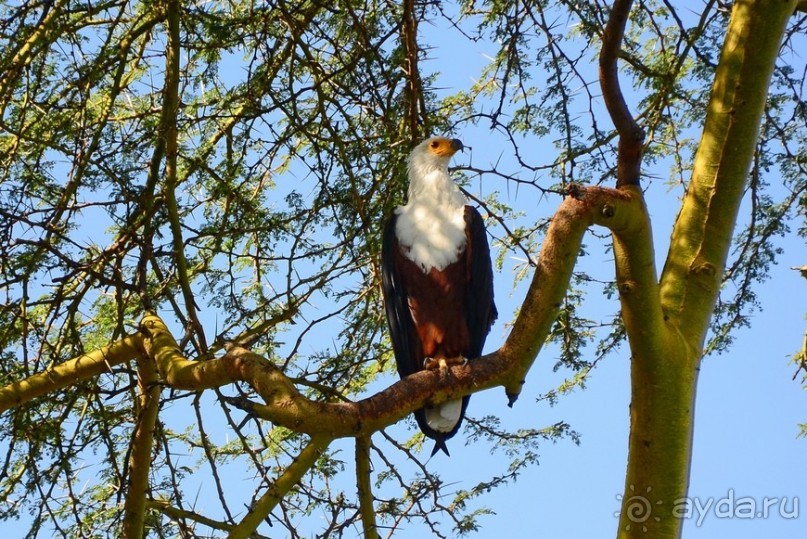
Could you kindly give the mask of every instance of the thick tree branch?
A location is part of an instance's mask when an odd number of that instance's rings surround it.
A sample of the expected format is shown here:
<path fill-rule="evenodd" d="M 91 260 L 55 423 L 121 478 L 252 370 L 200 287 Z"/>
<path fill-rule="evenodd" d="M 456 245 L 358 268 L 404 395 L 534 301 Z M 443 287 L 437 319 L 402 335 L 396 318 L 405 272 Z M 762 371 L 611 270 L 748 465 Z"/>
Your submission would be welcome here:
<path fill-rule="evenodd" d="M 570 197 L 566 199 L 555 214 L 543 243 L 530 288 L 514 323 L 512 332 L 498 353 L 509 359 L 514 365 L 507 373 L 503 383 L 511 404 L 517 398 L 529 369 L 544 343 L 558 312 L 567 289 L 586 229 L 596 223 L 614 230 L 627 230 L 631 225 L 631 217 L 637 213 L 629 207 L 642 208 L 642 202 L 627 194 L 613 189 L 577 186 L 572 188 Z"/>
<path fill-rule="evenodd" d="M 795 0 L 776 2 L 741 0 L 734 4 L 708 107 L 702 136 L 695 158 L 692 177 L 671 237 L 671 247 L 661 279 L 662 304 L 666 314 L 688 332 L 688 341 L 698 347 L 702 346 L 718 294 L 736 220 L 754 153 L 771 77 L 787 22 L 798 4 Z"/>
<path fill-rule="evenodd" d="M 633 203 L 625 207 L 631 212 L 626 216 L 622 227 L 612 227 L 617 285 L 622 309 L 621 314 L 628 338 L 633 358 L 663 358 L 669 349 L 673 331 L 669 325 L 665 322 L 661 305 L 651 224 L 641 188 L 635 185 L 626 185 L 618 190 Z"/>
<path fill-rule="evenodd" d="M 640 180 L 642 152 L 645 134 L 633 117 L 626 103 L 620 87 L 617 62 L 621 48 L 626 25 L 632 4 L 632 0 L 615 0 L 613 7 L 603 34 L 603 43 L 599 59 L 599 78 L 606 107 L 619 135 L 617 163 L 617 188 L 626 185 L 638 185 Z"/>
<path fill-rule="evenodd" d="M 652 251 L 642 254 L 643 238 L 615 234 L 615 249 L 622 304 L 632 352 L 631 372 L 632 394 L 628 466 L 618 534 L 619 538 L 658 537 L 680 538 L 683 521 L 670 511 L 661 511 L 638 527 L 631 513 L 631 493 L 647 493 L 650 504 L 668 507 L 687 495 L 691 459 L 695 393 L 703 343 L 716 300 L 738 210 L 754 150 L 771 76 L 787 20 L 795 8 L 795 1 L 774 3 L 751 0 L 735 2 L 707 111 L 703 136 L 696 155 L 693 174 L 672 235 L 671 245 L 657 294 L 649 278 L 636 304 L 632 305 L 633 290 L 629 287 L 631 268 L 622 268 L 623 250 L 633 269 L 652 266 Z M 625 242 L 638 242 L 638 248 L 632 248 Z M 656 319 L 660 308 L 664 318 Z M 639 224 L 635 234 L 643 233 Z"/>
<path fill-rule="evenodd" d="M 0 412 L 23 404 L 33 399 L 69 386 L 83 380 L 89 379 L 109 370 L 113 366 L 121 364 L 136 358 L 142 353 L 143 340 L 141 334 L 135 334 L 127 337 L 110 345 L 54 366 L 20 381 L 12 383 L 0 388 Z"/>

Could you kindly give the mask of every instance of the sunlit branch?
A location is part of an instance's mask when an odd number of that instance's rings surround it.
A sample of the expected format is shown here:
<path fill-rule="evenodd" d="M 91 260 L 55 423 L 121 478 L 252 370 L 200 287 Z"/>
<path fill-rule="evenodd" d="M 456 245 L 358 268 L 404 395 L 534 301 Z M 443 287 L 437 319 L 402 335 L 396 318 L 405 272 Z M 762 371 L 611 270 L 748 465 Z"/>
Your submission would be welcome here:
<path fill-rule="evenodd" d="M 774 65 L 787 23 L 793 13 L 797 3 L 793 1 L 771 4 L 747 0 L 734 3 L 721 56 L 716 72 L 701 138 L 683 204 L 672 233 L 670 250 L 661 279 L 662 302 L 667 315 L 676 322 L 685 322 L 691 342 L 698 347 L 702 346 L 721 284 L 738 212 L 746 187 Z"/>
<path fill-rule="evenodd" d="M 136 334 L 127 337 L 110 345 L 49 368 L 22 380 L 8 384 L 0 389 L 0 412 L 4 411 L 27 402 L 32 399 L 72 385 L 79 381 L 93 378 L 115 366 L 136 358 L 141 353 L 142 339 L 141 334 Z"/>
<path fill-rule="evenodd" d="M 54 21 L 61 15 L 61 10 L 67 2 L 66 0 L 60 0 L 51 6 L 44 18 L 39 23 L 31 34 L 17 51 L 15 55 L 4 68 L 6 72 L 3 77 L 0 77 L 0 100 L 3 104 L 2 109 L 4 112 L 7 101 L 6 95 L 9 90 L 9 85 L 12 85 L 18 75 L 35 57 L 36 48 L 41 45 L 44 40 L 49 39 L 53 39 L 57 36 L 51 32 Z"/>
<path fill-rule="evenodd" d="M 229 534 L 227 539 L 246 539 L 250 537 L 261 523 L 267 518 L 271 512 L 284 497 L 300 480 L 303 476 L 314 464 L 324 449 L 328 446 L 332 439 L 325 437 L 314 437 L 286 469 L 274 482 L 260 498 L 254 503 L 249 512 Z"/>
<path fill-rule="evenodd" d="M 663 358 L 669 343 L 669 328 L 665 323 L 660 297 L 651 224 L 641 188 L 636 185 L 623 185 L 619 191 L 633 201 L 631 214 L 622 227 L 612 228 L 617 286 L 622 310 L 621 314 L 629 340 L 634 359 L 652 357 Z"/>
<path fill-rule="evenodd" d="M 125 539 L 139 539 L 144 537 L 146 501 L 150 488 L 150 474 L 153 442 L 160 401 L 160 387 L 157 377 L 157 372 L 151 358 L 141 356 L 138 362 L 138 396 L 135 408 L 136 423 L 132 440 L 126 494 L 124 506 L 123 535 Z"/>

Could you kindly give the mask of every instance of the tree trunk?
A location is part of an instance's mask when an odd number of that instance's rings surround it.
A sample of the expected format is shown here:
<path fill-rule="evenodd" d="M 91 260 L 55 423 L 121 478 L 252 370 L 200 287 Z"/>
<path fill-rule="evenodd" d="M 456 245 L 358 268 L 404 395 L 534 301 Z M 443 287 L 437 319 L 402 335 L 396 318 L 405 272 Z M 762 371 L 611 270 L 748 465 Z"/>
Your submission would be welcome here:
<path fill-rule="evenodd" d="M 660 328 L 626 318 L 625 323 L 631 343 L 632 361 L 631 377 L 632 394 L 628 467 L 617 536 L 624 539 L 637 537 L 676 538 L 681 536 L 690 469 L 695 395 L 698 372 L 705 339 L 721 283 L 735 223 L 753 156 L 771 77 L 787 21 L 797 6 L 797 1 L 779 2 L 740 0 L 734 4 L 720 60 L 716 72 L 703 132 L 684 202 L 672 234 L 669 254 L 660 281 L 660 293 L 663 324 Z M 620 246 L 614 242 L 619 273 Z M 628 298 L 622 293 L 623 311 Z M 663 335 L 646 335 L 648 329 Z M 654 313 L 646 313 L 652 321 Z"/>

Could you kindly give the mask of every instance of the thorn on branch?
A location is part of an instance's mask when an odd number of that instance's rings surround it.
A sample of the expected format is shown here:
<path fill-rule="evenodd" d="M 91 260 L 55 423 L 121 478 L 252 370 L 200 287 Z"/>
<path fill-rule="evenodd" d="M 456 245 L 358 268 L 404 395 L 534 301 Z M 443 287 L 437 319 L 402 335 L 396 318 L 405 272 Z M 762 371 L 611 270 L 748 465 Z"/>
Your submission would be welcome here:
<path fill-rule="evenodd" d="M 565 194 L 576 200 L 580 200 L 583 196 L 585 192 L 585 188 L 582 184 L 576 183 L 569 183 L 565 191 Z"/>
<path fill-rule="evenodd" d="M 251 417 L 256 418 L 260 416 L 256 412 L 257 403 L 250 400 L 243 396 L 230 397 L 224 396 L 222 398 L 224 402 L 246 413 Z"/>

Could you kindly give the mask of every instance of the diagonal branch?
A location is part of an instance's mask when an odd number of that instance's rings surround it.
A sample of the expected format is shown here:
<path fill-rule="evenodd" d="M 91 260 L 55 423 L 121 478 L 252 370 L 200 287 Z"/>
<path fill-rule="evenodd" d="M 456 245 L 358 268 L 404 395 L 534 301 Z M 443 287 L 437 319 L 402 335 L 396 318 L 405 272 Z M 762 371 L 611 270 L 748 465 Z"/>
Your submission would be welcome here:
<path fill-rule="evenodd" d="M 300 480 L 303 476 L 314 464 L 322 452 L 329 444 L 332 439 L 320 437 L 312 438 L 309 443 L 267 490 L 261 498 L 256 501 L 241 522 L 231 530 L 228 539 L 246 539 L 252 536 L 259 525 L 268 517 L 271 512 L 286 495 Z"/>
<path fill-rule="evenodd" d="M 142 335 L 138 333 L 104 347 L 51 367 L 46 370 L 0 388 L 0 412 L 16 407 L 36 398 L 72 385 L 80 381 L 92 378 L 110 370 L 113 366 L 121 364 L 136 358 L 142 353 L 143 340 Z"/>
<path fill-rule="evenodd" d="M 795 0 L 773 3 L 761 1 L 743 0 L 734 3 L 720 59 L 716 71 L 701 138 L 694 160 L 692 174 L 680 212 L 673 229 L 670 249 L 661 279 L 662 301 L 667 315 L 689 333 L 687 337 L 694 347 L 702 347 L 720 288 L 737 216 L 746 187 L 775 63 L 787 24 L 798 4 Z"/>
<path fill-rule="evenodd" d="M 638 185 L 640 181 L 640 173 L 643 145 L 645 134 L 633 117 L 626 103 L 620 86 L 617 61 L 619 57 L 626 25 L 632 4 L 632 0 L 616 0 L 614 4 L 602 37 L 603 41 L 599 59 L 599 78 L 606 107 L 619 135 L 617 163 L 617 188 L 626 185 Z"/>

